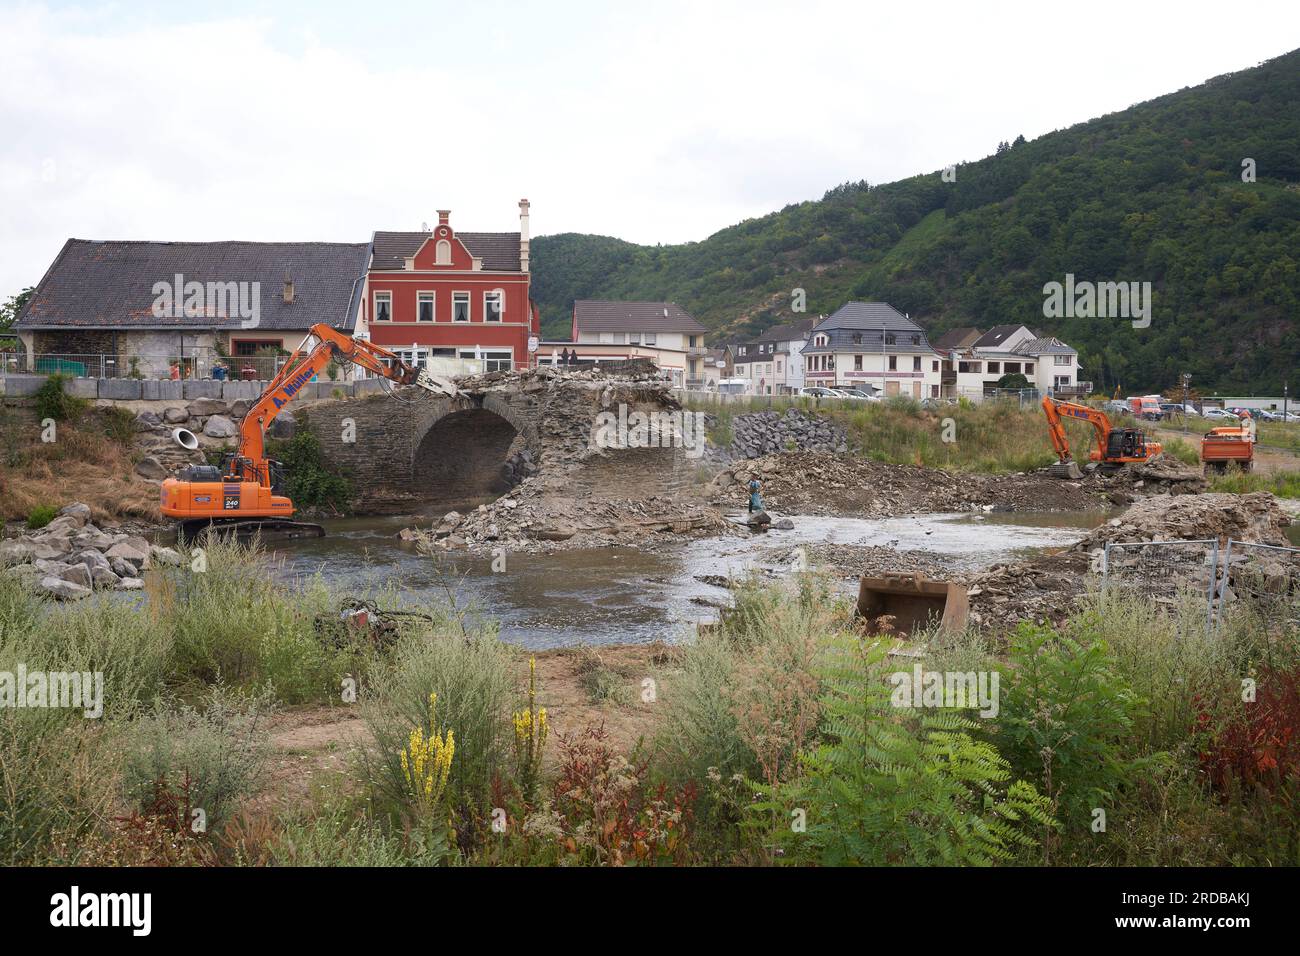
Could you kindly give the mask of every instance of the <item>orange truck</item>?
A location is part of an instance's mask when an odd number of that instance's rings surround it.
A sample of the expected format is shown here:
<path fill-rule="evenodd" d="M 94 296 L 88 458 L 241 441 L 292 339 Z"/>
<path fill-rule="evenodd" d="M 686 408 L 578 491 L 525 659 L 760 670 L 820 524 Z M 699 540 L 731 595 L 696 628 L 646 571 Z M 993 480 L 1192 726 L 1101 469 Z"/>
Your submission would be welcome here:
<path fill-rule="evenodd" d="M 1134 416 L 1139 419 L 1152 421 L 1159 420 L 1164 416 L 1160 407 L 1161 395 L 1148 395 L 1146 396 L 1134 396 L 1129 399 L 1130 408 Z"/>
<path fill-rule="evenodd" d="M 1251 471 L 1255 441 L 1255 429 L 1253 421 L 1247 412 L 1240 426 L 1230 426 L 1213 428 L 1202 437 L 1200 457 L 1205 471 L 1225 472 L 1233 464 L 1242 471 Z"/>

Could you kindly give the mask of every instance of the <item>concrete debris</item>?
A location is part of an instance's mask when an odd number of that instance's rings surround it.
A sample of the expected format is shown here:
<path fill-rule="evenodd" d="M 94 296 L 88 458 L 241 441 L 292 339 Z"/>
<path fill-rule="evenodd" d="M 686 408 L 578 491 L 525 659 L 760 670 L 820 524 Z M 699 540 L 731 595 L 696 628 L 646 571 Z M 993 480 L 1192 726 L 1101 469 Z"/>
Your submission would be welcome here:
<path fill-rule="evenodd" d="M 1170 455 L 1162 454 L 1145 463 L 1126 466 L 1114 474 L 1106 475 L 1099 468 L 1090 467 L 1082 482 L 1084 488 L 1116 505 L 1124 505 L 1144 497 L 1166 494 L 1171 495 L 1202 494 L 1208 487 L 1208 482 L 1199 469 L 1184 463 Z"/>

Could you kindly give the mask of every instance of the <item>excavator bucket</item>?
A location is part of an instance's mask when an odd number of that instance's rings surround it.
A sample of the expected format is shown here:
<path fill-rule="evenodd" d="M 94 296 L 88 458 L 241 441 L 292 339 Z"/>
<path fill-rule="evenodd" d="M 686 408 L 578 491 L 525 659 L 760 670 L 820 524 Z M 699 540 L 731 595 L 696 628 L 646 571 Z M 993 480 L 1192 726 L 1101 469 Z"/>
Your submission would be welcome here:
<path fill-rule="evenodd" d="M 1048 473 L 1053 477 L 1076 480 L 1083 478 L 1083 473 L 1074 461 L 1066 461 L 1053 464 L 1048 468 Z"/>
<path fill-rule="evenodd" d="M 938 624 L 942 631 L 953 633 L 962 631 L 968 622 L 969 602 L 966 587 L 956 583 L 931 580 L 917 575 L 892 575 L 876 578 L 863 576 L 860 581 L 857 609 L 871 632 L 885 632 L 905 638 L 914 631 Z"/>

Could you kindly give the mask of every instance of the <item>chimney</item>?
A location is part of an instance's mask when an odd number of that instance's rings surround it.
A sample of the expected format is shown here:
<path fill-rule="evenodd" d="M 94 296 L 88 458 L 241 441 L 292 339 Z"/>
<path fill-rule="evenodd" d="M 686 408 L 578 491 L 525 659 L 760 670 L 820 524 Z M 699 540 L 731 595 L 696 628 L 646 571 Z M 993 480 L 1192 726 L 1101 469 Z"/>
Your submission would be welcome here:
<path fill-rule="evenodd" d="M 521 272 L 529 273 L 530 244 L 529 227 L 529 210 L 530 204 L 528 199 L 524 198 L 519 201 L 520 217 L 520 258 Z"/>
<path fill-rule="evenodd" d="M 438 210 L 439 226 L 449 226 L 449 220 L 450 210 Z"/>
<path fill-rule="evenodd" d="M 283 286 L 283 299 L 286 304 L 292 304 L 294 300 L 294 283 L 290 276 L 286 273 Z"/>

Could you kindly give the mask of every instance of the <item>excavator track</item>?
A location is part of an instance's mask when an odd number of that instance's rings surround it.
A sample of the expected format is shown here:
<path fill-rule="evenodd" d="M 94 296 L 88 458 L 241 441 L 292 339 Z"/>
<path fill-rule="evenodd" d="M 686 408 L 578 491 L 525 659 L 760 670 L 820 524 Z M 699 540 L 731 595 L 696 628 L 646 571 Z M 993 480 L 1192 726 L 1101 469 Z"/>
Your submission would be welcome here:
<path fill-rule="evenodd" d="M 181 533 L 187 539 L 194 539 L 204 533 L 214 533 L 220 535 L 231 535 L 244 538 L 255 536 L 279 540 L 287 540 L 301 538 L 318 538 L 326 536 L 325 528 L 318 524 L 274 517 L 259 519 L 204 519 L 182 522 Z"/>

